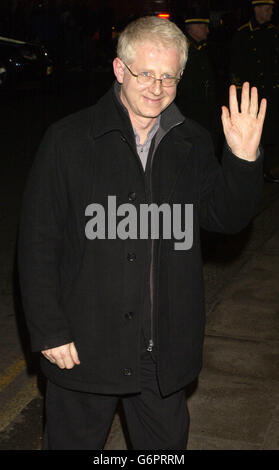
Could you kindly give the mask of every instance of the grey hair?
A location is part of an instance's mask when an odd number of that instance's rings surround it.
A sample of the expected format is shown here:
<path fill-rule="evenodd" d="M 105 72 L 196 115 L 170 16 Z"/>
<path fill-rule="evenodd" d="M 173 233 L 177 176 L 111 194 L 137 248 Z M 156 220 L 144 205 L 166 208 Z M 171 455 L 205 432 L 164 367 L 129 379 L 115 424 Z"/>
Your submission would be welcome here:
<path fill-rule="evenodd" d="M 118 38 L 117 55 L 124 63 L 131 64 L 134 58 L 136 43 L 144 43 L 145 41 L 149 41 L 160 44 L 167 48 L 176 48 L 180 57 L 180 65 L 181 71 L 183 71 L 188 57 L 188 43 L 186 38 L 182 31 L 171 21 L 154 16 L 145 16 L 133 21 L 127 25 Z"/>

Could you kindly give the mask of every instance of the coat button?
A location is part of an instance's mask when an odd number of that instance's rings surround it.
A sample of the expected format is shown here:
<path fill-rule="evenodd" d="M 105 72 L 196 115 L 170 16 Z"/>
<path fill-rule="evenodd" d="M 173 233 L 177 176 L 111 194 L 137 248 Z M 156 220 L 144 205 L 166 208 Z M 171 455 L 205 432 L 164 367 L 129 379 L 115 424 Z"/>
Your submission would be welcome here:
<path fill-rule="evenodd" d="M 125 368 L 123 371 L 124 376 L 131 376 L 133 373 L 132 369 L 130 368 Z"/>
<path fill-rule="evenodd" d="M 127 320 L 131 320 L 134 316 L 134 312 L 128 312 L 126 313 L 125 314 L 125 319 Z"/>
<path fill-rule="evenodd" d="M 128 253 L 127 257 L 128 261 L 132 262 L 136 260 L 136 254 L 134 253 Z"/>
<path fill-rule="evenodd" d="M 137 196 L 135 192 L 130 192 L 128 195 L 128 200 L 131 201 L 135 201 Z"/>
<path fill-rule="evenodd" d="M 121 134 L 121 139 L 125 144 L 127 141 L 127 139 L 122 135 Z"/>

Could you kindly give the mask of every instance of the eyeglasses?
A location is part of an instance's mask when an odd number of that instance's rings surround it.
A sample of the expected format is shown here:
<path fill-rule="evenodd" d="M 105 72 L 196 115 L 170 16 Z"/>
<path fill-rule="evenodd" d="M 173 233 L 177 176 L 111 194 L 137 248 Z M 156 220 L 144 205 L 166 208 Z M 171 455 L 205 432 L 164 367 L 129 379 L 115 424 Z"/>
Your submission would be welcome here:
<path fill-rule="evenodd" d="M 156 78 L 152 73 L 148 72 L 141 72 L 137 74 L 133 73 L 129 67 L 123 62 L 125 66 L 131 74 L 133 77 L 137 78 L 137 82 L 140 84 L 152 86 L 155 81 L 160 81 L 162 86 L 165 87 L 170 87 L 175 85 L 179 82 L 180 78 L 169 76 L 165 76 L 162 78 Z"/>

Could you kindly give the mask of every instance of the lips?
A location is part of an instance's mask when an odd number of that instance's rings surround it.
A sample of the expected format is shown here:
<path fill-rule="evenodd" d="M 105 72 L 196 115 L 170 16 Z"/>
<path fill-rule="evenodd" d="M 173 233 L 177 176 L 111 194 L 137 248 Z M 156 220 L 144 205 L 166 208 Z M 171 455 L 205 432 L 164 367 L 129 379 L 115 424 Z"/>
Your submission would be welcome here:
<path fill-rule="evenodd" d="M 151 98 L 144 96 L 143 95 L 144 101 L 145 99 L 148 103 L 153 104 L 158 104 L 162 102 L 162 98 Z"/>

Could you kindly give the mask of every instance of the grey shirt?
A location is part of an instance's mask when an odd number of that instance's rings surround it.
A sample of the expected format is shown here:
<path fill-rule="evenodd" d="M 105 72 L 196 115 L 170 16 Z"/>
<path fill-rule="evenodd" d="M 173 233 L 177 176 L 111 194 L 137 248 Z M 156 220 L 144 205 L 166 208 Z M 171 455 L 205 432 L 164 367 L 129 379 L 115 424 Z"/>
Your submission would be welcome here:
<path fill-rule="evenodd" d="M 160 126 L 160 117 L 162 116 L 158 116 L 155 123 L 149 132 L 145 141 L 143 144 L 140 144 L 140 138 L 135 128 L 133 128 L 134 132 L 135 140 L 136 142 L 137 152 L 140 158 L 142 165 L 144 169 L 145 170 L 147 159 L 151 143 L 154 136 L 157 132 Z"/>

